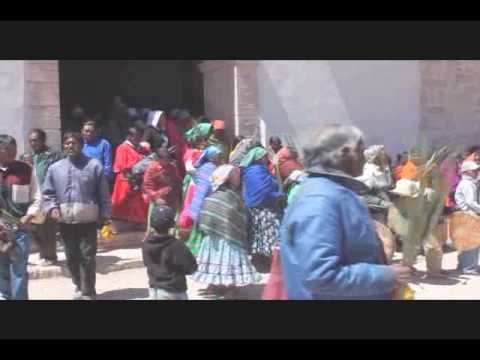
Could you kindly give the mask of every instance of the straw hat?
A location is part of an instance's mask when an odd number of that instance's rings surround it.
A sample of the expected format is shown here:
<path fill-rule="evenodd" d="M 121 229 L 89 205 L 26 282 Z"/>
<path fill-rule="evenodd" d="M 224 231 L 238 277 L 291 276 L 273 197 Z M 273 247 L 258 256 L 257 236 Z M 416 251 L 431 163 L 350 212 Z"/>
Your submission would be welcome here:
<path fill-rule="evenodd" d="M 390 192 L 397 195 L 402 196 L 415 198 L 418 197 L 419 193 L 419 187 L 417 182 L 411 180 L 405 179 L 400 179 L 396 184 L 396 185 L 395 189 L 391 190 Z"/>

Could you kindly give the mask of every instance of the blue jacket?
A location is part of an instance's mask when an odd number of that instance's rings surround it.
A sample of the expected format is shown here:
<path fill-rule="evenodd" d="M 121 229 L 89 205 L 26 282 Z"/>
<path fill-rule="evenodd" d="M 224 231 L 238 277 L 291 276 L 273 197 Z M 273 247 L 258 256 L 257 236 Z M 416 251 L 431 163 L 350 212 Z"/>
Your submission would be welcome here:
<path fill-rule="evenodd" d="M 246 206 L 249 208 L 258 207 L 264 207 L 269 208 L 275 206 L 275 201 L 282 195 L 279 191 L 279 187 L 276 178 L 272 175 L 270 173 L 265 165 L 259 164 L 253 164 L 245 168 L 244 167 L 242 172 L 244 188 L 243 189 L 243 194 Z"/>
<path fill-rule="evenodd" d="M 99 160 L 103 168 L 104 173 L 107 178 L 111 178 L 113 176 L 112 163 L 112 151 L 110 143 L 104 139 L 98 138 L 90 143 L 84 142 L 82 153 L 88 157 L 93 158 Z"/>
<path fill-rule="evenodd" d="M 366 207 L 355 193 L 349 189 L 323 177 L 315 177 L 306 179 L 300 188 L 292 204 L 288 207 L 280 230 L 281 248 L 281 258 L 284 277 L 289 299 L 325 300 L 390 299 L 395 286 L 395 276 L 393 270 L 385 265 L 381 265 L 380 246 Z"/>

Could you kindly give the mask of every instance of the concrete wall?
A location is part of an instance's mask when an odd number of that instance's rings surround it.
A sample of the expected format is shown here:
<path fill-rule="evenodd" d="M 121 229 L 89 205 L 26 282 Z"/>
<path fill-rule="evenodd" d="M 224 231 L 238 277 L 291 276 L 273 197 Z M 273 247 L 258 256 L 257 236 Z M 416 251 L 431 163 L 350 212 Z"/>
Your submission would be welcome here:
<path fill-rule="evenodd" d="M 49 144 L 57 150 L 60 146 L 60 122 L 58 76 L 58 66 L 57 61 L 0 61 L 0 112 L 2 116 L 0 123 L 0 133 L 11 135 L 17 139 L 19 155 L 28 148 L 27 139 L 28 131 L 34 127 L 40 127 L 46 130 L 49 140 Z"/>
<path fill-rule="evenodd" d="M 355 124 L 365 132 L 367 144 L 382 143 L 387 145 L 388 151 L 394 153 L 404 150 L 413 144 L 416 140 L 420 118 L 420 74 L 418 62 L 414 61 L 260 61 L 258 68 L 259 115 L 267 125 L 268 136 L 275 135 L 291 134 L 299 145 L 303 145 L 321 123 L 332 123 Z"/>
<path fill-rule="evenodd" d="M 225 120 L 227 128 L 230 133 L 234 133 L 235 125 L 235 71 L 232 61 L 219 61 L 211 60 L 205 61 L 200 65 L 200 69 L 203 74 L 204 80 L 204 88 L 205 116 L 213 118 Z"/>
<path fill-rule="evenodd" d="M 58 60 L 30 60 L 24 62 L 25 80 L 24 127 L 27 132 L 32 128 L 37 127 L 42 128 L 47 134 L 47 142 L 50 147 L 56 150 L 61 150 L 61 130 L 60 109 Z"/>
<path fill-rule="evenodd" d="M 0 60 L 0 112 L 1 116 L 0 123 L 0 133 L 10 135 L 16 138 L 18 143 L 19 153 L 23 152 L 25 147 L 24 138 L 27 130 L 24 123 L 25 111 L 25 75 L 24 73 L 25 61 L 12 61 Z"/>
<path fill-rule="evenodd" d="M 420 129 L 434 145 L 451 144 L 475 145 L 480 143 L 480 61 L 470 60 L 448 61 L 420 61 L 420 68 L 422 84 L 421 99 L 421 106 L 422 120 Z"/>

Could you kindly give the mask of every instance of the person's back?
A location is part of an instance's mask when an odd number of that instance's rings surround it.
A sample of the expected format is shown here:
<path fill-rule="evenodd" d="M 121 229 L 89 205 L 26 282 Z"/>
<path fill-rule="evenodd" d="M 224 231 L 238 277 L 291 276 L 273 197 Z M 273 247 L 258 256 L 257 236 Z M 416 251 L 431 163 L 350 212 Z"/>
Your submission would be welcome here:
<path fill-rule="evenodd" d="M 144 242 L 142 250 L 143 258 L 148 273 L 151 300 L 188 300 L 186 276 L 194 273 L 197 269 L 197 263 L 195 258 L 185 244 L 174 237 L 168 235 L 169 230 L 175 225 L 175 213 L 172 208 L 165 206 L 159 206 L 153 210 L 150 219 L 151 225 L 156 233 L 149 235 Z"/>
<path fill-rule="evenodd" d="M 455 193 L 455 201 L 459 210 L 466 211 L 472 211 L 480 215 L 479 199 L 478 186 L 474 178 L 470 176 L 464 174 L 460 182 L 459 183 Z"/>
<path fill-rule="evenodd" d="M 381 249 L 366 208 L 354 192 L 326 178 L 317 177 L 307 179 L 302 185 L 286 212 L 281 230 L 281 249 L 282 261 L 289 299 L 390 299 L 394 283 L 394 274 L 388 267 L 381 264 Z"/>

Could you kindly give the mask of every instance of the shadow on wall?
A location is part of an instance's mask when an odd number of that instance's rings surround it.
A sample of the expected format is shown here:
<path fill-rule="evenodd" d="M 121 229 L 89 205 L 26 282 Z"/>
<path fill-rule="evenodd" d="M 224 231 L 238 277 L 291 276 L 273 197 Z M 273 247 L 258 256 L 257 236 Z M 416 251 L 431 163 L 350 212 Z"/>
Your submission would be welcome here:
<path fill-rule="evenodd" d="M 299 145 L 297 132 L 293 123 L 296 119 L 290 119 L 286 110 L 283 102 L 278 92 L 280 90 L 274 84 L 273 80 L 268 72 L 266 67 L 260 61 L 260 63 L 257 69 L 258 83 L 261 88 L 259 92 L 259 101 L 263 106 L 259 107 L 259 118 L 264 121 L 266 125 L 266 135 L 267 141 L 272 136 L 280 136 L 284 142 L 286 138 L 291 138 L 298 148 Z"/>
<path fill-rule="evenodd" d="M 418 135 L 421 117 L 420 112 L 420 70 L 418 61 L 370 61 L 343 60 L 339 61 L 327 61 L 336 83 L 337 90 L 344 103 L 352 122 L 365 133 L 367 144 L 384 144 L 392 154 L 406 150 L 419 140 Z"/>

